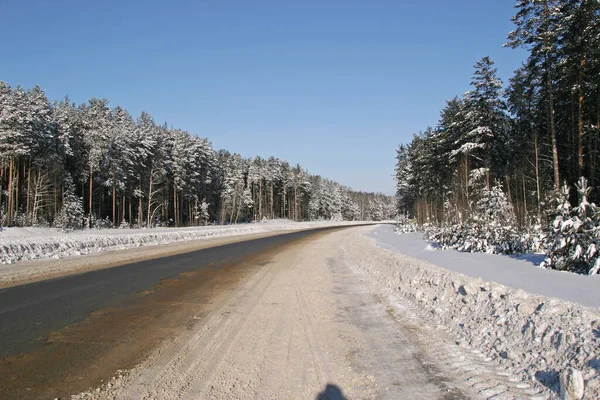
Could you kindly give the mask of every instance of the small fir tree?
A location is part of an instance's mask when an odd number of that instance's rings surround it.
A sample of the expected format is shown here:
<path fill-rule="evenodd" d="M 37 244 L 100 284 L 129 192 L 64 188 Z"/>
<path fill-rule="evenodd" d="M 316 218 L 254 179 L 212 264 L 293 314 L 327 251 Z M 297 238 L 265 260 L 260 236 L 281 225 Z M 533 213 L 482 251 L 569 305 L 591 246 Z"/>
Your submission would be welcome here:
<path fill-rule="evenodd" d="M 548 248 L 547 256 L 541 266 L 549 268 L 587 274 L 597 274 L 599 269 L 598 250 L 600 242 L 600 210 L 595 204 L 588 201 L 590 190 L 586 179 L 581 177 L 576 187 L 579 195 L 579 206 L 572 208 L 569 202 L 569 187 L 565 184 L 562 189 L 558 201 L 557 211 L 552 226 L 546 237 L 546 244 Z"/>
<path fill-rule="evenodd" d="M 84 226 L 83 200 L 74 194 L 74 186 L 71 178 L 68 174 L 64 180 L 65 193 L 62 207 L 56 217 L 54 223 L 55 227 L 62 231 L 69 231 L 77 229 L 82 229 Z"/>

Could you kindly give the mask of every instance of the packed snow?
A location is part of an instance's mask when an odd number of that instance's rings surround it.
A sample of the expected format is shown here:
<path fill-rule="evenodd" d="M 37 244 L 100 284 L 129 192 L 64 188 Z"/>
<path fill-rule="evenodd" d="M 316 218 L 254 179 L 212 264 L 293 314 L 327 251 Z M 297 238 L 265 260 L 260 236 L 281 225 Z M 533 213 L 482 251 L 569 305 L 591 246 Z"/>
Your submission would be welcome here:
<path fill-rule="evenodd" d="M 332 226 L 353 225 L 361 222 L 322 221 L 304 222 L 295 222 L 287 220 L 272 220 L 264 222 L 234 225 L 178 228 L 130 229 L 92 229 L 65 233 L 51 228 L 4 228 L 0 233 L 0 264 L 10 264 L 23 261 L 41 259 L 56 259 L 64 257 L 89 254 L 112 250 L 116 250 L 220 237 L 293 230 Z"/>
<path fill-rule="evenodd" d="M 392 227 L 377 226 L 362 240 L 356 240 L 349 246 L 356 258 L 361 260 L 361 268 L 368 278 L 377 282 L 397 299 L 399 308 L 407 301 L 414 305 L 418 313 L 456 336 L 456 345 L 477 351 L 500 365 L 509 374 L 514 374 L 545 391 L 544 398 L 558 399 L 561 378 L 568 378 L 574 367 L 585 385 L 585 399 L 600 399 L 600 309 L 584 307 L 571 301 L 597 307 L 600 301 L 598 276 L 584 276 L 535 267 L 530 261 L 513 259 L 506 256 L 426 250 L 427 244 L 416 234 L 395 235 Z M 545 295 L 534 294 L 533 291 L 550 293 Z M 512 287 L 497 282 L 510 282 Z"/>
<path fill-rule="evenodd" d="M 536 294 L 563 299 L 589 307 L 600 307 L 600 276 L 596 275 L 590 276 L 542 268 L 537 265 L 544 259 L 544 254 L 529 254 L 524 256 L 477 253 L 466 253 L 453 250 L 435 249 L 433 245 L 423 239 L 422 232 L 413 232 L 396 234 L 392 226 L 380 225 L 369 235 L 375 239 L 378 246 L 395 252 L 426 261 L 454 272 L 458 272 L 472 277 L 494 282 L 513 288 L 518 288 Z"/>

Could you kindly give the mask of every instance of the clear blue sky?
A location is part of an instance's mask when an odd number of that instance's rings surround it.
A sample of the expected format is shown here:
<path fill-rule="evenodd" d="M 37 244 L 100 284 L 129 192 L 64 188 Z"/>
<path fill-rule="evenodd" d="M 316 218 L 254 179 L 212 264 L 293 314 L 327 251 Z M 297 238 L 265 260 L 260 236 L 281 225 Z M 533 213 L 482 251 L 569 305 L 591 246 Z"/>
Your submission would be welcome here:
<path fill-rule="evenodd" d="M 0 80 L 29 88 L 38 83 L 54 101 L 67 95 L 78 104 L 96 96 L 109 99 L 112 106 L 121 105 L 135 115 L 146 109 L 156 120 L 208 138 L 217 149 L 223 148 L 249 156 L 276 156 L 359 190 L 394 193 L 393 173 L 395 148 L 429 125 L 435 125 L 445 101 L 468 90 L 474 63 L 486 54 L 496 61 L 500 77 L 507 80 L 522 61 L 524 52 L 501 48 L 512 25 L 515 0 L 434 0 L 426 1 L 378 0 L 298 1 L 278 0 L 115 1 L 26 1 L 4 0 L 0 3 Z"/>

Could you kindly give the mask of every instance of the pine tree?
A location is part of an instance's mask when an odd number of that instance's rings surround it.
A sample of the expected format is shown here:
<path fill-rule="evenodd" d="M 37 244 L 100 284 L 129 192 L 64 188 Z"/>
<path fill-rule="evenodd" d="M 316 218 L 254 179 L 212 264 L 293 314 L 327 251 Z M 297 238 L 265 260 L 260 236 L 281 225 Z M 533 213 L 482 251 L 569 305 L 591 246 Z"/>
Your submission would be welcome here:
<path fill-rule="evenodd" d="M 518 0 L 516 7 L 518 11 L 512 20 L 516 26 L 515 30 L 509 33 L 506 46 L 514 48 L 523 47 L 529 50 L 528 68 L 540 75 L 539 79 L 545 82 L 543 86 L 547 102 L 552 152 L 554 179 L 554 187 L 558 190 L 560 182 L 558 142 L 556 125 L 555 92 L 555 82 L 556 66 L 558 62 L 559 41 L 561 21 L 560 6 L 562 0 Z"/>
<path fill-rule="evenodd" d="M 546 258 L 542 264 L 543 267 L 587 274 L 598 274 L 599 257 L 598 250 L 600 246 L 600 209 L 593 203 L 588 202 L 590 191 L 586 178 L 581 177 L 577 185 L 579 200 L 579 206 L 572 208 L 569 201 L 569 187 L 564 185 L 558 199 L 558 204 L 552 228 L 547 234 L 546 241 L 549 249 Z"/>
<path fill-rule="evenodd" d="M 74 186 L 71 178 L 68 174 L 65 175 L 63 184 L 64 190 L 63 204 L 55 220 L 55 227 L 63 231 L 68 231 L 83 228 L 84 219 L 83 202 L 81 198 L 77 197 L 74 193 Z"/>

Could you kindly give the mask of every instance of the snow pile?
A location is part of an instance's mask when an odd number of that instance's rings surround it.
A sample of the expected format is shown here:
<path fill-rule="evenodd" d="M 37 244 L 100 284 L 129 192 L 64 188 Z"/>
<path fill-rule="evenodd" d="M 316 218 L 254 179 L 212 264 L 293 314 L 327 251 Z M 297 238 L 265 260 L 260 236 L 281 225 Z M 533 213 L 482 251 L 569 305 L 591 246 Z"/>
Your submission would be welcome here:
<path fill-rule="evenodd" d="M 282 230 L 295 230 L 320 227 L 350 225 L 360 223 L 327 221 L 304 222 L 300 223 L 284 220 L 279 220 L 268 223 L 259 223 L 223 226 L 180 228 L 135 229 L 120 230 L 114 229 L 88 230 L 62 233 L 54 229 L 32 228 L 5 228 L 0 234 L 0 263 L 9 264 L 22 261 L 38 259 L 58 258 L 96 253 L 106 251 L 197 240 L 219 237 L 258 233 L 264 233 Z"/>
<path fill-rule="evenodd" d="M 360 260 L 364 270 L 375 281 L 392 289 L 430 315 L 441 325 L 445 326 L 459 338 L 458 344 L 471 347 L 483 352 L 509 372 L 533 383 L 540 383 L 549 389 L 553 396 L 559 391 L 559 373 L 569 366 L 582 371 L 586 386 L 586 399 L 600 399 L 600 312 L 564 301 L 532 294 L 449 271 L 403 255 L 376 248 L 366 238 L 358 236 L 350 248 L 353 256 Z"/>

